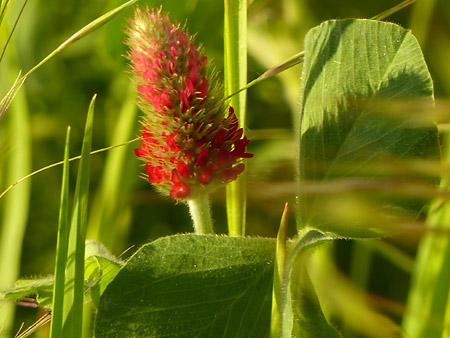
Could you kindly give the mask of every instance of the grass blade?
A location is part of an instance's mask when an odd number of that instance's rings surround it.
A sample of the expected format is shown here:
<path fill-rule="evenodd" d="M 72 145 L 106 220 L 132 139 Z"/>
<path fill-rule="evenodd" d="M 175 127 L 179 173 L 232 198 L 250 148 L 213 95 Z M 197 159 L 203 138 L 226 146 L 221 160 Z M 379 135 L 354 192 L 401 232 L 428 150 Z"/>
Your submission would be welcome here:
<path fill-rule="evenodd" d="M 4 290 L 10 287 L 19 277 L 23 239 L 28 219 L 28 213 L 30 194 L 30 181 L 14 190 L 2 203 L 0 235 L 0 290 Z M 10 150 L 6 164 L 5 171 L 0 173 L 6 182 L 13 182 L 28 173 L 31 167 L 31 137 L 28 107 L 25 92 L 21 92 L 12 106 L 12 113 L 6 121 L 5 129 L 8 135 L 4 138 L 8 143 Z M 0 337 L 11 337 L 10 331 L 14 316 L 14 304 L 3 303 L 0 307 L 0 326 L 4 326 L 0 333 Z M 17 58 L 14 45 L 11 52 L 1 65 L 0 72 L 8 79 L 14 78 L 17 67 Z M 5 25 L 1 31 L 2 39 L 5 35 Z"/>
<path fill-rule="evenodd" d="M 9 0 L 2 0 L 0 3 L 0 26 L 2 22 L 6 11 L 7 5 L 9 4 Z"/>
<path fill-rule="evenodd" d="M 440 338 L 445 331 L 444 320 L 446 310 L 448 293 L 450 292 L 450 240 L 448 236 L 442 236 L 439 230 L 448 231 L 450 227 L 450 201 L 441 199 L 435 199 L 430 207 L 427 219 L 427 224 L 430 230 L 437 230 L 426 233 L 422 239 L 417 252 L 410 290 L 408 297 L 407 306 L 402 325 L 409 338 L 417 338 L 424 337 L 431 338 L 436 337 Z M 443 136 L 442 161 L 444 168 L 450 161 L 450 135 L 447 131 Z M 449 174 L 443 174 L 441 185 L 442 191 L 448 191 L 450 184 L 450 178 Z"/>
<path fill-rule="evenodd" d="M 417 0 L 404 0 L 404 1 L 372 17 L 371 20 L 382 20 L 391 15 L 414 3 Z"/>
<path fill-rule="evenodd" d="M 4 197 L 10 190 L 20 183 L 37 174 L 51 168 L 64 164 L 64 161 L 61 161 L 54 163 L 34 171 L 33 172 L 22 177 L 9 186 L 1 193 L 0 194 L 0 199 Z M 96 154 L 116 148 L 124 146 L 139 140 L 139 138 L 138 137 L 128 141 L 115 145 L 95 150 L 90 153 L 91 155 Z M 70 162 L 81 159 L 81 155 L 78 155 L 69 159 L 69 163 Z"/>
<path fill-rule="evenodd" d="M 284 304 L 286 301 L 283 297 L 283 288 L 286 277 L 286 253 L 287 231 L 288 204 L 286 203 L 283 213 L 277 237 L 276 254 L 273 285 L 272 302 L 272 309 L 270 333 L 270 338 L 277 338 L 281 336 L 281 330 L 282 326 L 281 323 L 283 319 L 282 317 Z"/>
<path fill-rule="evenodd" d="M 10 33 L 4 46 L 2 52 L 0 56 L 0 62 L 2 61 L 4 54 L 11 39 L 13 35 L 22 14 L 28 2 L 28 0 L 25 0 L 17 17 L 12 28 Z M 1 20 L 0 18 L 0 22 L 1 24 Z M 0 15 L 1 17 L 1 13 Z"/>
<path fill-rule="evenodd" d="M 225 0 L 224 46 L 225 52 L 225 96 L 230 95 L 246 85 L 247 73 L 247 0 Z M 247 176 L 245 170 L 236 180 L 227 186 L 227 210 L 229 234 L 232 236 L 243 236 L 245 232 L 246 204 L 246 188 Z M 242 92 L 237 95 L 231 97 L 230 103 L 236 111 L 240 127 L 244 128 L 245 135 L 246 113 L 246 93 Z"/>
<path fill-rule="evenodd" d="M 101 16 L 82 28 L 65 41 L 45 58 L 32 68 L 24 75 L 16 81 L 0 103 L 0 119 L 4 113 L 5 113 L 15 96 L 29 75 L 39 68 L 64 49 L 72 44 L 96 30 L 108 22 L 121 13 L 130 6 L 137 2 L 137 0 L 131 0 Z"/>
<path fill-rule="evenodd" d="M 92 137 L 94 106 L 97 95 L 94 95 L 89 108 L 86 124 L 81 157 L 76 184 L 69 239 L 69 245 L 66 276 L 64 304 L 64 313 L 63 336 L 69 338 L 81 338 L 82 334 L 83 318 L 84 273 L 84 261 L 87 217 L 90 167 L 90 157 Z"/>
<path fill-rule="evenodd" d="M 69 146 L 70 126 L 67 131 L 64 160 L 61 194 L 60 213 L 59 217 L 58 234 L 56 255 L 55 274 L 55 279 L 53 295 L 52 316 L 50 331 L 50 338 L 62 337 L 63 311 L 65 276 L 68 241 L 68 204 L 69 180 Z"/>

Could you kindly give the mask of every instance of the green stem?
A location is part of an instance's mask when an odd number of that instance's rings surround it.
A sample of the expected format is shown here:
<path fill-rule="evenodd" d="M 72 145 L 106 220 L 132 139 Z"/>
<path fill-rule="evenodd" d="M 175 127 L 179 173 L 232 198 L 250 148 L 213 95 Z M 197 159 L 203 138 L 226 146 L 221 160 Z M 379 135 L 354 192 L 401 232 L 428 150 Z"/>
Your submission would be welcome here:
<path fill-rule="evenodd" d="M 224 0 L 225 13 L 224 20 L 224 42 L 225 64 L 225 96 L 228 96 L 245 86 L 247 81 L 247 0 Z M 245 232 L 246 204 L 246 172 L 244 171 L 237 180 L 229 184 L 227 188 L 227 210 L 229 234 L 232 236 L 243 236 Z M 246 113 L 245 109 L 246 103 L 246 92 L 244 91 L 231 97 L 230 104 L 235 110 L 238 118 L 240 127 L 244 129 L 245 134 Z"/>
<path fill-rule="evenodd" d="M 211 216 L 209 199 L 207 194 L 202 194 L 188 201 L 189 210 L 193 221 L 195 233 L 198 234 L 213 234 L 214 232 L 212 224 L 212 220 Z"/>

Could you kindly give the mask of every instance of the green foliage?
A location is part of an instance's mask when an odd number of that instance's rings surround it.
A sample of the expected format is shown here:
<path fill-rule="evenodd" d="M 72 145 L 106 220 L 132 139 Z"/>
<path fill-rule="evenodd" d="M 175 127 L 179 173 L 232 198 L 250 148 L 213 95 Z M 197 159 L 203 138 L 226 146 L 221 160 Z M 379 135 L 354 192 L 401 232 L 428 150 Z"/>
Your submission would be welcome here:
<path fill-rule="evenodd" d="M 86 289 L 89 291 L 90 297 L 95 307 L 98 308 L 101 296 L 110 282 L 112 282 L 120 270 L 124 263 L 109 252 L 101 243 L 89 239 L 86 244 L 85 263 L 85 270 L 84 275 L 87 282 Z"/>
<path fill-rule="evenodd" d="M 418 114 L 399 114 L 386 110 L 386 105 L 399 100 L 411 100 L 432 102 L 433 89 L 430 75 L 417 42 L 411 33 L 398 25 L 377 21 L 348 19 L 328 21 L 311 30 L 305 38 L 305 58 L 302 77 L 299 174 L 301 183 L 323 183 L 352 178 L 355 182 L 369 182 L 378 179 L 404 181 L 402 177 L 387 174 L 381 170 L 383 162 L 399 165 L 413 159 L 439 159 L 439 149 L 436 126 Z M 359 203 L 354 209 L 348 206 L 352 204 L 352 197 L 316 196 L 300 192 L 300 227 L 311 226 L 353 237 L 379 236 L 382 231 L 392 231 L 392 220 L 409 213 L 414 218 L 423 206 L 424 201 L 420 199 L 397 198 L 382 196 L 369 196 L 365 205 L 363 196 L 358 195 Z M 339 212 L 343 218 L 335 217 L 334 209 Z M 356 212 L 360 212 L 363 217 L 359 218 Z M 429 181 L 436 183 L 436 178 Z"/>
<path fill-rule="evenodd" d="M 39 304 L 39 306 L 50 309 L 52 308 L 52 298 L 54 281 L 54 277 L 47 277 L 43 278 L 23 279 L 16 280 L 14 287 L 1 293 L 4 298 L 13 301 L 20 301 L 22 298 L 36 296 L 36 299 Z"/>
<path fill-rule="evenodd" d="M 448 200 L 438 198 L 433 201 L 430 206 L 426 224 L 431 231 L 425 234 L 418 248 L 407 305 L 402 325 L 409 337 L 413 338 L 428 337 L 426 338 L 443 337 L 449 332 L 448 323 L 450 312 L 449 306 L 450 278 L 450 240 L 448 236 L 443 236 L 439 231 L 447 231 L 450 227 L 450 204 Z M 443 165 L 450 165 L 450 136 L 447 131 L 443 136 Z M 441 191 L 448 191 L 450 184 L 450 178 L 449 174 L 443 174 L 441 182 Z"/>
<path fill-rule="evenodd" d="M 142 247 L 125 266 L 97 242 L 87 242 L 84 257 L 84 241 L 73 251 L 78 257 L 78 278 L 83 271 L 85 280 L 78 279 L 78 304 L 88 302 L 99 308 L 96 331 L 98 337 L 163 335 L 194 336 L 189 330 L 205 329 L 196 336 L 225 335 L 232 337 L 268 337 L 273 279 L 275 300 L 280 300 L 272 314 L 275 336 L 328 337 L 340 336 L 328 322 L 347 324 L 343 314 L 350 317 L 350 329 L 368 337 L 398 337 L 400 329 L 389 317 L 401 318 L 416 239 L 399 235 L 385 242 L 364 241 L 368 247 L 375 246 L 372 262 L 366 269 L 370 297 L 356 290 L 343 275 L 347 273 L 349 241 L 338 241 L 335 258 L 331 250 L 311 255 L 313 247 L 332 240 L 326 231 L 357 238 L 399 233 L 396 224 L 413 224 L 427 199 L 439 193 L 434 190 L 438 153 L 437 130 L 425 115 L 431 108 L 433 87 L 419 47 L 411 32 L 393 24 L 363 20 L 327 21 L 306 36 L 301 111 L 297 111 L 299 69 L 284 70 L 303 60 L 300 46 L 308 28 L 330 17 L 370 17 L 391 5 L 387 0 L 372 2 L 342 1 L 337 5 L 331 1 L 248 1 L 249 35 L 249 78 L 296 54 L 294 58 L 262 75 L 265 80 L 280 69 L 284 73 L 250 89 L 249 94 L 249 134 L 259 162 L 248 161 L 251 174 L 248 233 L 273 236 L 279 204 L 298 192 L 293 180 L 291 161 L 297 161 L 301 181 L 298 237 L 294 242 L 286 239 L 288 228 L 284 228 L 276 252 L 274 239 L 181 235 L 163 238 Z M 66 2 L 63 10 L 56 4 L 32 4 L 12 39 L 18 39 L 22 68 L 37 64 L 4 98 L 0 112 L 4 112 L 17 92 L 14 103 L 0 121 L 15 121 L 7 128 L 0 122 L 0 183 L 10 184 L 30 172 L 29 158 L 28 142 L 32 139 L 35 152 L 33 168 L 60 161 L 62 134 L 67 124 L 80 126 L 79 109 L 95 91 L 102 94 L 95 113 L 102 120 L 94 134 L 94 148 L 121 143 L 136 133 L 135 114 L 123 71 L 122 29 L 129 10 L 90 38 L 86 36 L 119 12 L 119 7 L 80 30 L 81 23 L 91 22 L 103 9 L 87 1 Z M 90 204 L 90 236 L 102 240 L 114 253 L 153 238 L 190 229 L 183 208 L 170 206 L 157 198 L 137 176 L 137 162 L 129 160 L 133 154 L 123 148 L 114 157 L 111 151 L 105 163 L 101 156 L 94 156 L 92 168 L 83 171 L 93 176 L 91 190 L 101 190 L 95 203 Z M 22 183 L 1 199 L 4 221 L 0 238 L 1 260 L 1 282 L 16 278 L 11 271 L 19 271 L 19 260 L 10 260 L 20 254 L 28 200 L 32 206 L 21 269 L 24 275 L 52 272 L 55 224 L 59 176 L 49 173 L 34 177 L 31 197 Z M 420 247 L 404 321 L 404 327 L 410 337 L 442 337 L 444 317 L 450 318 L 448 307 L 448 239 L 441 227 L 449 222 L 446 198 L 434 202 L 427 220 L 431 230 Z M 445 2 L 425 1 L 415 7 L 411 25 L 423 47 L 440 96 L 450 93 L 448 58 L 450 39 L 446 31 L 449 6 Z M 223 3 L 204 0 L 166 0 L 162 9 L 189 26 L 219 67 L 223 53 L 222 31 Z M 17 281 L 17 285 L 1 295 L 10 302 L 20 301 L 24 297 L 36 296 L 39 305 L 51 308 L 53 281 L 51 277 Z M 22 109 L 15 111 L 14 104 L 21 101 L 20 82 L 44 63 L 48 63 L 26 81 L 27 96 L 33 108 L 31 133 L 27 131 Z M 296 122 L 300 160 L 290 151 L 291 140 L 280 142 L 278 135 L 289 136 L 291 110 Z M 217 230 L 225 229 L 219 194 L 213 198 Z M 391 18 L 407 27 L 408 11 Z M 0 335 L 11 336 L 8 324 L 0 318 Z M 269 160 L 266 149 L 285 156 Z M 58 53 L 82 36 L 84 42 Z M 81 132 L 74 134 L 74 148 L 82 140 Z M 150 7 L 160 7 L 160 0 L 147 0 Z M 48 54 L 74 31 L 78 33 Z M 274 133 L 259 128 L 287 128 Z M 0 311 L 13 307 L 2 301 Z M 10 128 L 14 137 L 6 139 L 6 129 Z M 415 182 L 426 188 L 423 197 Z M 15 235 L 14 244 L 4 233 Z M 432 165 L 432 176 L 423 172 Z M 273 276 L 274 261 L 280 269 Z M 399 280 L 397 264 L 403 266 Z M 19 176 L 5 178 L 10 171 Z M 21 311 L 15 325 L 23 321 Z M 80 217 L 88 217 L 85 208 Z M 311 225 L 321 231 L 309 231 Z M 261 188 L 261 182 L 272 180 Z"/>
<path fill-rule="evenodd" d="M 97 308 L 99 299 L 106 287 L 115 277 L 124 263 L 120 260 L 112 255 L 102 244 L 95 241 L 90 240 L 86 242 L 85 276 L 86 278 L 84 288 L 87 292 L 84 292 L 84 302 L 92 301 Z M 48 309 L 52 309 L 53 299 L 54 277 L 50 276 L 47 277 L 23 279 L 19 279 L 12 288 L 1 292 L 2 297 L 8 300 L 16 302 L 20 301 L 24 298 L 35 297 L 39 306 Z"/>
<path fill-rule="evenodd" d="M 284 338 L 295 337 L 339 337 L 335 330 L 328 324 L 327 320 L 322 312 L 321 306 L 307 272 L 305 263 L 312 249 L 335 239 L 320 232 L 313 230 L 309 231 L 305 230 L 286 253 L 285 266 L 281 280 L 281 283 L 274 282 L 275 286 L 274 291 L 278 309 L 278 313 L 275 317 L 278 321 L 272 321 L 271 333 L 271 337 L 280 337 Z"/>
<path fill-rule="evenodd" d="M 177 235 L 159 239 L 142 247 L 125 265 L 103 295 L 97 315 L 95 333 L 96 337 L 128 336 L 141 337 L 161 337 L 169 335 L 180 337 L 208 337 L 225 335 L 231 337 L 268 337 L 270 320 L 270 305 L 274 257 L 275 241 L 271 239 L 255 238 L 236 238 L 221 236 L 197 235 Z"/>

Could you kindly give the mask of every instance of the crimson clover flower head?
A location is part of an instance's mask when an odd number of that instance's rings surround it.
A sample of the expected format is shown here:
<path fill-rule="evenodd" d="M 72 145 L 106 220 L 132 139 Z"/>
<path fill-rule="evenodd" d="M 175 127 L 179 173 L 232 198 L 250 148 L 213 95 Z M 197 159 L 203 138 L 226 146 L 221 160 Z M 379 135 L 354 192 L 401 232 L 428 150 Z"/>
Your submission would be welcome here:
<path fill-rule="evenodd" d="M 201 193 L 206 193 L 224 184 L 234 180 L 245 169 L 241 159 L 253 157 L 246 150 L 249 140 L 244 136 L 232 107 L 227 106 L 223 97 L 223 91 L 201 48 L 196 46 L 193 39 L 180 24 L 170 22 L 168 14 L 162 14 L 161 9 L 153 10 L 137 8 L 127 30 L 128 38 L 126 42 L 130 49 L 128 56 L 131 63 L 131 71 L 136 82 L 139 95 L 138 104 L 145 115 L 142 122 L 141 148 L 135 149 L 135 154 L 144 161 L 148 180 L 162 191 L 177 199 L 190 199 Z"/>

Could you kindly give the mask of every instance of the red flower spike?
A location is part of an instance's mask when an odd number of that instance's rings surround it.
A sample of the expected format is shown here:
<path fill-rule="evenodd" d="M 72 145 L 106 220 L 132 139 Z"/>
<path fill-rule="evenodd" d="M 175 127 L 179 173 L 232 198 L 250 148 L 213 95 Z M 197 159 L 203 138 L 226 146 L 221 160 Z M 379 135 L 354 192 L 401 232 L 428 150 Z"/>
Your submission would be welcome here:
<path fill-rule="evenodd" d="M 202 80 L 202 81 L 199 87 L 199 93 L 201 98 L 206 98 L 208 94 L 208 82 L 206 78 L 204 76 Z"/>
<path fill-rule="evenodd" d="M 185 83 L 186 89 L 186 93 L 189 99 L 191 99 L 194 94 L 195 91 L 194 86 L 190 78 L 186 78 Z"/>
<path fill-rule="evenodd" d="M 175 41 L 172 41 L 170 51 L 171 55 L 174 60 L 177 58 L 178 54 L 177 49 L 177 45 Z"/>
<path fill-rule="evenodd" d="M 153 61 L 153 65 L 157 68 L 161 70 L 163 69 L 163 65 L 162 64 L 161 59 L 157 58 L 154 58 Z"/>
<path fill-rule="evenodd" d="M 200 173 L 198 180 L 201 184 L 206 185 L 210 182 L 211 176 L 207 170 L 202 170 Z"/>
<path fill-rule="evenodd" d="M 170 149 L 173 153 L 176 153 L 180 151 L 180 149 L 175 139 L 175 135 L 173 134 L 171 134 L 166 137 L 166 142 Z"/>
<path fill-rule="evenodd" d="M 169 72 L 170 75 L 174 75 L 175 71 L 174 66 L 174 64 L 170 59 L 167 64 L 167 68 Z"/>
<path fill-rule="evenodd" d="M 194 85 L 196 85 L 198 81 L 198 66 L 195 60 L 191 59 L 189 60 L 190 78 L 190 79 Z"/>
<path fill-rule="evenodd" d="M 242 163 L 241 163 L 236 166 L 225 171 L 223 173 L 221 177 L 223 183 L 227 183 L 232 181 L 236 179 L 238 175 L 244 171 L 245 167 L 246 166 Z"/>
<path fill-rule="evenodd" d="M 143 149 L 139 148 L 135 148 L 134 151 L 136 155 L 136 156 L 141 157 L 143 157 L 147 155 L 147 151 L 146 153 Z"/>
<path fill-rule="evenodd" d="M 186 179 L 188 179 L 191 177 L 192 173 L 192 172 L 186 164 L 186 163 L 183 162 L 179 162 L 178 165 L 178 171 L 181 176 Z"/>
<path fill-rule="evenodd" d="M 185 183 L 180 181 L 178 176 L 178 172 L 175 168 L 172 172 L 172 178 L 170 195 L 171 197 L 181 199 L 186 197 L 189 196 L 190 192 L 189 186 Z"/>
<path fill-rule="evenodd" d="M 184 89 L 182 89 L 181 88 L 180 93 L 181 109 L 182 113 L 185 113 L 190 107 L 186 93 Z"/>
<path fill-rule="evenodd" d="M 161 95 L 161 101 L 162 105 L 169 109 L 173 109 L 173 105 L 170 99 L 167 89 L 165 89 Z"/>
<path fill-rule="evenodd" d="M 196 164 L 198 165 L 196 166 L 202 167 L 206 165 L 210 157 L 210 154 L 204 149 L 203 148 L 197 158 Z"/>
<path fill-rule="evenodd" d="M 176 183 L 172 184 L 172 188 L 170 194 L 170 195 L 172 198 L 183 199 L 189 196 L 190 195 L 190 191 L 189 187 L 186 183 L 180 182 L 178 183 Z"/>
<path fill-rule="evenodd" d="M 215 137 L 213 142 L 212 145 L 213 148 L 218 148 L 218 146 L 222 143 L 225 138 L 226 134 L 226 131 L 224 129 L 220 129 L 222 130 L 219 130 Z"/>
<path fill-rule="evenodd" d="M 223 89 L 215 83 L 210 87 L 214 78 L 214 70 L 209 71 L 206 57 L 202 49 L 196 47 L 193 37 L 184 32 L 180 24 L 170 22 L 168 14 L 161 14 L 161 10 L 137 9 L 129 24 L 127 43 L 130 49 L 129 58 L 139 94 L 138 103 L 144 114 L 140 148 L 135 149 L 135 153 L 145 164 L 149 182 L 158 186 L 170 196 L 179 200 L 193 198 L 198 194 L 208 193 L 224 183 L 234 180 L 245 168 L 242 160 L 253 155 L 245 151 L 249 140 L 243 136 L 233 109 L 224 104 Z"/>

